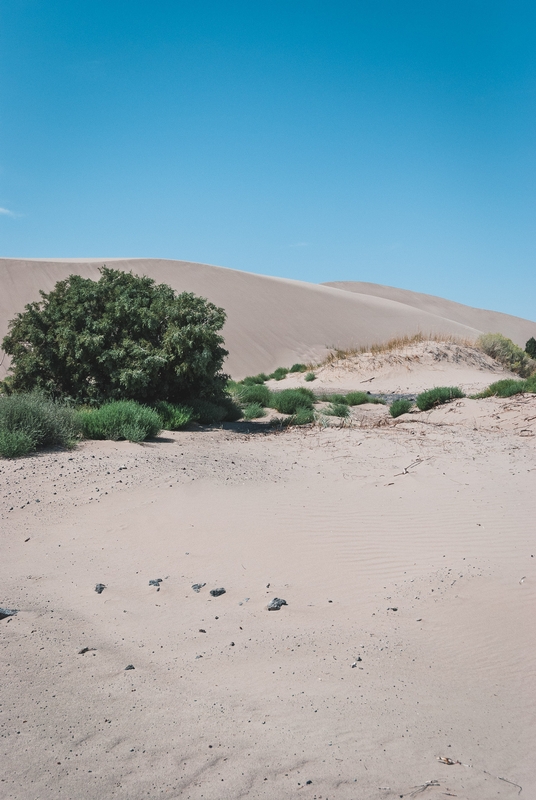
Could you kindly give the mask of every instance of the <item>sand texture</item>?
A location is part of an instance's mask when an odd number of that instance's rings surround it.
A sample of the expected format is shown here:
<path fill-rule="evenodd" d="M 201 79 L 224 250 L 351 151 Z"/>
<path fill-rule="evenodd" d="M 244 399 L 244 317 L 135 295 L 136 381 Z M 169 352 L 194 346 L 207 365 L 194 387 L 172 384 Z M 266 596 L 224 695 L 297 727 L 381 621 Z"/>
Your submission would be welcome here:
<path fill-rule="evenodd" d="M 501 332 L 523 346 L 531 336 L 536 336 L 536 323 L 495 312 L 485 312 L 423 295 L 392 289 L 393 297 L 383 296 L 386 287 L 366 285 L 370 291 L 360 293 L 332 287 L 263 276 L 197 263 L 159 259 L 103 259 L 62 260 L 0 259 L 0 339 L 5 334 L 9 320 L 29 302 L 39 299 L 39 289 L 50 291 L 58 281 L 73 273 L 97 279 L 98 269 L 104 262 L 113 267 L 147 275 L 180 291 L 191 291 L 207 298 L 225 309 L 228 317 L 223 333 L 229 353 L 225 368 L 236 379 L 262 371 L 270 372 L 278 366 L 290 366 L 296 362 L 320 361 L 333 347 L 347 348 L 384 342 L 392 337 L 417 333 L 443 333 L 473 340 L 482 332 Z M 5 374 L 9 361 L 5 357 L 0 369 L 0 378 Z"/>
<path fill-rule="evenodd" d="M 535 738 L 536 706 L 536 544 L 534 539 L 536 455 L 536 396 L 460 401 L 426 413 L 411 413 L 393 421 L 382 406 L 355 408 L 350 427 L 294 429 L 272 434 L 256 425 L 168 433 L 143 446 L 122 442 L 88 442 L 71 452 L 49 452 L 0 465 L 1 606 L 20 610 L 1 621 L 0 796 L 9 800 L 188 798 L 192 800 L 252 799 L 367 800 L 413 796 L 420 786 L 429 800 L 451 797 L 479 800 L 536 796 Z M 288 603 L 278 612 L 267 611 L 267 603 L 277 596 Z M 208 592 L 221 586 L 227 593 L 213 598 Z M 162 578 L 159 590 L 148 581 Z"/>

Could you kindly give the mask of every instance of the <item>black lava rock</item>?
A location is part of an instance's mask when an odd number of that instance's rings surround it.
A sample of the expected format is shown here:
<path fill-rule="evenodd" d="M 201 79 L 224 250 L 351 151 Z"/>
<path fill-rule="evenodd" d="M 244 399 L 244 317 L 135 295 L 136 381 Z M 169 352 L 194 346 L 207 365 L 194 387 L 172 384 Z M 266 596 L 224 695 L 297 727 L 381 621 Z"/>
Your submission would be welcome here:
<path fill-rule="evenodd" d="M 192 585 L 192 589 L 197 593 L 199 593 L 201 589 L 205 586 L 206 586 L 206 583 L 197 583 Z"/>
<path fill-rule="evenodd" d="M 101 594 L 106 587 L 104 584 L 100 583 L 97 583 L 95 587 L 95 591 L 99 594 Z"/>
<path fill-rule="evenodd" d="M 149 580 L 149 585 L 159 587 L 159 586 L 163 579 L 162 579 L 158 578 L 160 579 L 155 579 Z"/>
<path fill-rule="evenodd" d="M 210 595 L 213 597 L 217 597 L 222 595 L 226 593 L 226 592 L 225 588 L 221 587 L 223 588 L 219 588 L 211 590 L 210 591 Z"/>
<path fill-rule="evenodd" d="M 270 611 L 276 611 L 280 610 L 281 607 L 284 606 L 288 605 L 286 601 L 283 599 L 275 597 L 268 605 L 267 608 Z"/>
<path fill-rule="evenodd" d="M 12 609 L 4 608 L 0 607 L 0 620 L 9 617 L 13 616 L 17 614 L 17 610 L 16 609 Z"/>
<path fill-rule="evenodd" d="M 128 670 L 133 670 L 135 669 L 134 665 L 130 664 L 125 667 L 125 671 Z"/>

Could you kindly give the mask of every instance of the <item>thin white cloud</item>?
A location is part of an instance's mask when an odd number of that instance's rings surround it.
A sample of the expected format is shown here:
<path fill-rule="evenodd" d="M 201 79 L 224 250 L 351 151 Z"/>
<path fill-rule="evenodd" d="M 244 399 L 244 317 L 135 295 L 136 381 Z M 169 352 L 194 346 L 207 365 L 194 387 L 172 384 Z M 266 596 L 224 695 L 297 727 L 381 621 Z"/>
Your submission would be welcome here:
<path fill-rule="evenodd" d="M 0 215 L 4 215 L 12 217 L 15 217 L 15 214 L 11 211 L 8 209 L 1 207 L 0 208 Z"/>

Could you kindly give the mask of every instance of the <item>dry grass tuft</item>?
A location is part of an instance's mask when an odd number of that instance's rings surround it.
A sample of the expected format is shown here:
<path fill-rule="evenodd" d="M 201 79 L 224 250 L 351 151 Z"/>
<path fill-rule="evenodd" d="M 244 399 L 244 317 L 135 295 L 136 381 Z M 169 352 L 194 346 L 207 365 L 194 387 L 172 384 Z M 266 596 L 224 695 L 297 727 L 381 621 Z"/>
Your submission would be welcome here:
<path fill-rule="evenodd" d="M 419 332 L 412 335 L 406 335 L 392 338 L 386 342 L 345 349 L 333 348 L 331 352 L 320 365 L 315 365 L 315 368 L 333 363 L 339 360 L 368 353 L 377 354 L 387 353 L 396 350 L 402 349 L 415 344 L 429 341 L 455 344 L 466 347 L 475 347 L 475 341 L 463 338 L 453 335 L 433 333 L 425 334 Z"/>

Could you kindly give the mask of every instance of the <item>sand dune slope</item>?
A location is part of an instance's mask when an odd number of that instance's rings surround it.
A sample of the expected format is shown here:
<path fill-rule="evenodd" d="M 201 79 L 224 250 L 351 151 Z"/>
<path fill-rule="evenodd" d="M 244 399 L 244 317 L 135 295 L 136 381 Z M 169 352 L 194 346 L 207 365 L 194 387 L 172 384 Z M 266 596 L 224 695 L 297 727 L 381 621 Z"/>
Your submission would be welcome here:
<path fill-rule="evenodd" d="M 501 321 L 510 319 L 504 314 L 491 315 L 489 322 L 471 308 L 463 321 L 395 299 L 351 292 L 335 288 L 264 276 L 203 264 L 159 259 L 102 259 L 44 260 L 0 259 L 0 337 L 6 332 L 8 321 L 29 302 L 39 298 L 39 289 L 50 291 L 57 281 L 73 273 L 98 278 L 98 268 L 105 262 L 118 268 L 149 276 L 180 291 L 190 291 L 203 296 L 225 308 L 228 318 L 224 331 L 227 349 L 231 351 L 225 367 L 235 378 L 299 361 L 318 360 L 324 356 L 327 348 L 356 346 L 384 341 L 391 337 L 420 331 L 452 334 L 472 339 L 484 331 L 506 329 Z M 519 320 L 525 339 L 536 334 L 536 324 Z M 3 361 L 0 374 L 5 374 L 7 360 Z M 469 312 L 475 312 L 474 322 Z"/>
<path fill-rule="evenodd" d="M 476 308 L 434 296 L 402 289 L 365 282 L 329 282 L 321 285 L 328 286 L 361 295 L 368 295 L 396 301 L 423 311 L 466 325 L 478 328 L 484 332 L 499 332 L 511 339 L 519 345 L 524 347 L 527 340 L 534 335 L 535 322 L 499 312 Z"/>

